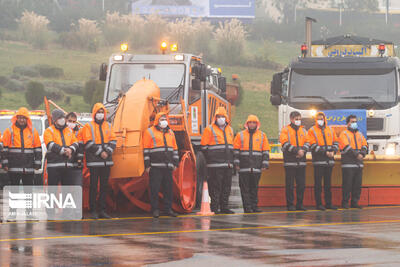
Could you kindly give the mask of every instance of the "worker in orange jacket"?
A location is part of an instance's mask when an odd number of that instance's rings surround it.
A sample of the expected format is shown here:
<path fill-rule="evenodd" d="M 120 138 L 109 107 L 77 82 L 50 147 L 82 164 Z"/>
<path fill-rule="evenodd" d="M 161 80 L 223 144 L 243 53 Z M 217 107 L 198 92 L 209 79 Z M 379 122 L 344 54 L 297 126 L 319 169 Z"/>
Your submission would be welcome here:
<path fill-rule="evenodd" d="M 208 177 L 209 192 L 211 199 L 211 210 L 216 213 L 233 214 L 234 212 L 228 208 L 229 196 L 231 191 L 232 177 L 234 165 L 234 156 L 233 145 L 234 135 L 233 130 L 229 125 L 229 121 L 225 107 L 218 107 L 216 111 L 214 119 L 211 125 L 205 128 L 201 139 L 201 147 L 206 159 L 208 171 Z"/>
<path fill-rule="evenodd" d="M 307 135 L 307 139 L 311 149 L 313 166 L 314 166 L 314 189 L 316 204 L 316 208 L 320 210 L 332 209 L 335 210 L 338 208 L 332 205 L 331 187 L 331 179 L 333 167 L 335 163 L 334 156 L 339 149 L 338 139 L 333 129 L 327 125 L 326 115 L 322 112 L 316 113 L 315 121 L 315 125 L 310 128 Z M 324 181 L 324 190 L 325 206 L 322 205 L 321 195 L 322 187 L 322 178 Z"/>
<path fill-rule="evenodd" d="M 257 116 L 253 115 L 249 115 L 245 124 L 245 129 L 237 134 L 234 140 L 234 150 L 235 158 L 234 163 L 239 173 L 239 181 L 244 211 L 245 213 L 258 212 L 262 212 L 258 207 L 258 186 L 261 174 L 261 171 L 266 170 L 269 166 L 269 156 L 270 146 L 266 134 L 259 130 L 260 126 L 260 122 Z"/>
<path fill-rule="evenodd" d="M 113 164 L 112 155 L 116 147 L 116 137 L 109 122 L 107 122 L 107 111 L 102 103 L 97 103 L 93 106 L 92 115 L 93 120 L 85 125 L 82 131 L 82 135 L 86 157 L 86 163 L 90 170 L 90 205 L 91 215 L 93 219 L 102 218 L 112 218 L 106 212 L 106 196 L 108 188 L 108 182 L 110 173 L 110 169 Z M 98 182 L 100 179 L 100 195 L 99 200 L 100 212 L 97 214 L 97 200 Z"/>
<path fill-rule="evenodd" d="M 66 121 L 67 127 L 71 129 L 74 133 L 77 138 L 79 144 L 79 148 L 77 154 L 78 158 L 79 158 L 75 164 L 77 168 L 82 168 L 83 166 L 83 161 L 81 160 L 84 156 L 83 139 L 82 133 L 83 127 L 80 127 L 78 123 L 77 122 L 77 115 L 75 112 L 71 112 L 66 115 Z"/>
<path fill-rule="evenodd" d="M 71 129 L 67 127 L 64 112 L 58 109 L 52 111 L 51 117 L 53 124 L 44 131 L 44 141 L 47 148 L 47 152 L 46 156 L 47 160 L 48 185 L 55 186 L 59 184 L 68 186 L 79 185 L 79 172 L 76 171 L 75 164 L 78 158 L 77 154 L 79 146 L 77 138 Z M 56 214 L 54 209 L 49 209 L 47 212 L 49 219 L 54 219 L 51 217 Z M 67 210 L 65 210 L 65 214 L 67 214 Z"/>
<path fill-rule="evenodd" d="M 158 218 L 160 214 L 159 212 L 158 197 L 161 185 L 163 187 L 164 207 L 165 215 L 169 216 L 176 217 L 176 213 L 172 211 L 173 189 L 173 171 L 179 166 L 179 158 L 178 149 L 174 133 L 168 126 L 168 117 L 166 112 L 161 112 L 156 114 L 153 126 L 144 131 L 143 138 L 144 160 L 146 171 L 149 175 L 150 181 L 149 179 L 152 213 L 154 218 Z"/>
<path fill-rule="evenodd" d="M 42 150 L 41 143 L 38 132 L 33 126 L 28 111 L 25 107 L 21 107 L 12 118 L 11 121 L 12 125 L 4 131 L 2 139 L 3 144 L 2 163 L 4 170 L 8 172 L 11 184 L 15 186 L 19 185 L 21 180 L 24 186 L 30 186 L 34 185 L 34 171 L 40 169 L 42 162 Z M 16 220 L 16 210 L 11 208 L 10 213 L 9 220 Z M 32 209 L 27 209 L 26 214 L 28 219 L 33 219 Z"/>
<path fill-rule="evenodd" d="M 287 209 L 290 211 L 299 210 L 305 211 L 306 210 L 303 204 L 303 200 L 305 188 L 306 158 L 306 154 L 310 147 L 307 141 L 307 133 L 305 129 L 301 124 L 301 114 L 296 111 L 290 112 L 290 119 L 291 123 L 283 128 L 280 135 L 280 144 L 281 142 L 284 161 L 285 174 L 286 194 Z M 296 208 L 294 205 L 294 197 L 293 193 L 294 187 L 294 181 L 296 181 L 296 198 L 297 196 Z"/>
<path fill-rule="evenodd" d="M 362 208 L 358 203 L 361 194 L 362 174 L 364 165 L 363 163 L 363 159 L 368 153 L 368 145 L 366 140 L 362 133 L 358 131 L 357 117 L 354 115 L 349 115 L 346 119 L 347 129 L 341 132 L 339 139 L 339 143 L 341 152 L 342 172 L 342 207 L 348 210 L 349 206 L 350 194 L 351 196 L 351 208 Z"/>

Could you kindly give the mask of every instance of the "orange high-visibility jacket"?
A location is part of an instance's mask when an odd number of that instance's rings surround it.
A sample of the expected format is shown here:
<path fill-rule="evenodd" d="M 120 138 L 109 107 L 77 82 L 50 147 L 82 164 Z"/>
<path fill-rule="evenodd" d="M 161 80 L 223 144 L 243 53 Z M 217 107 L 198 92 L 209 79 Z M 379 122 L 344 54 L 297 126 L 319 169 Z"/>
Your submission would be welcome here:
<path fill-rule="evenodd" d="M 307 140 L 310 145 L 310 148 L 312 153 L 312 157 L 313 165 L 318 166 L 333 166 L 335 162 L 334 163 L 334 159 L 329 158 L 326 154 L 326 152 L 334 152 L 336 153 L 339 149 L 339 141 L 336 134 L 332 128 L 328 126 L 325 114 L 322 112 L 318 112 L 315 118 L 315 125 L 309 129 L 307 136 Z M 317 119 L 318 115 L 323 115 L 325 123 L 322 127 L 317 124 Z"/>
<path fill-rule="evenodd" d="M 73 131 L 69 128 L 65 126 L 62 128 L 57 128 L 54 124 L 47 128 L 44 133 L 44 141 L 47 147 L 47 168 L 67 168 L 74 167 L 77 159 L 77 153 L 79 146 L 78 141 Z M 73 155 L 71 159 L 62 154 L 65 148 L 69 148 L 73 150 Z"/>
<path fill-rule="evenodd" d="M 207 167 L 212 168 L 233 168 L 234 160 L 233 146 L 234 134 L 233 129 L 229 126 L 229 122 L 225 108 L 219 107 L 216 112 L 212 125 L 205 128 L 201 139 L 201 146 L 202 150 L 205 155 L 207 163 Z M 222 129 L 216 124 L 216 119 L 217 115 L 221 115 L 225 117 L 226 121 L 226 126 Z"/>
<path fill-rule="evenodd" d="M 93 121 L 86 124 L 82 130 L 82 137 L 86 154 L 87 167 L 100 167 L 113 166 L 112 155 L 117 143 L 115 134 L 112 130 L 111 124 L 106 121 L 107 117 L 107 111 L 103 104 L 97 102 L 92 109 L 92 113 Z M 96 122 L 95 115 L 100 109 L 104 109 L 104 118 L 101 123 Z M 105 159 L 101 158 L 101 152 L 106 152 L 109 156 Z"/>
<path fill-rule="evenodd" d="M 158 126 L 159 120 L 162 116 L 167 116 L 166 112 L 161 112 L 156 114 L 153 126 L 144 131 L 143 136 L 144 162 L 146 168 L 150 167 L 163 168 L 167 168 L 172 169 L 179 166 L 179 159 L 178 148 L 176 142 L 175 136 L 172 130 L 168 127 L 164 130 Z"/>
<path fill-rule="evenodd" d="M 22 106 L 11 119 L 12 126 L 6 129 L 3 134 L 3 158 L 2 162 L 4 167 L 8 167 L 8 171 L 11 173 L 18 173 L 33 174 L 35 169 L 39 169 L 42 164 L 42 150 L 41 143 L 38 132 L 32 125 L 28 110 Z M 27 121 L 26 127 L 22 129 L 16 126 L 17 116 L 22 116 L 26 117 Z"/>
<path fill-rule="evenodd" d="M 297 158 L 296 156 L 299 150 L 303 150 L 306 152 L 308 151 L 310 147 L 307 141 L 307 132 L 303 126 L 297 127 L 290 124 L 281 130 L 280 138 L 280 142 L 282 146 L 282 150 L 284 159 L 284 167 L 306 167 L 306 154 L 305 152 L 303 158 Z"/>
<path fill-rule="evenodd" d="M 266 134 L 259 130 L 260 126 L 260 122 L 256 115 L 249 115 L 245 125 L 246 130 L 239 132 L 236 136 L 234 140 L 234 151 L 235 159 L 234 161 L 235 165 L 240 167 L 239 172 L 243 172 L 260 173 L 262 168 L 268 168 L 269 164 L 269 154 L 270 148 L 268 140 Z M 257 129 L 253 133 L 248 130 L 247 123 L 250 121 L 257 122 Z"/>
<path fill-rule="evenodd" d="M 362 160 L 358 160 L 357 157 L 360 154 L 364 156 L 368 153 L 368 145 L 366 140 L 362 133 L 358 131 L 351 131 L 347 129 L 342 131 L 339 137 L 339 143 L 341 151 L 341 156 L 342 168 L 360 168 L 364 167 Z"/>

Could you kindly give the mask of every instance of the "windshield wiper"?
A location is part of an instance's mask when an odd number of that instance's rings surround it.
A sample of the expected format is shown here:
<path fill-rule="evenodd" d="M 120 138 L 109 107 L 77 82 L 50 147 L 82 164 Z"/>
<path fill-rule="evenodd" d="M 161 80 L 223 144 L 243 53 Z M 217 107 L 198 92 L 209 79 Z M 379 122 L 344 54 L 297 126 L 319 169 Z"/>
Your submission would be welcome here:
<path fill-rule="evenodd" d="M 381 108 L 384 108 L 384 106 L 378 102 L 372 97 L 368 96 L 351 96 L 347 97 L 339 97 L 342 99 L 366 99 L 370 100 L 371 103 Z"/>
<path fill-rule="evenodd" d="M 169 103 L 169 101 L 174 99 L 178 99 L 178 98 L 180 95 L 181 90 L 184 88 L 184 73 L 183 75 L 180 83 L 166 98 L 166 99 Z"/>
<path fill-rule="evenodd" d="M 322 100 L 332 108 L 334 108 L 334 105 L 328 100 L 324 97 L 322 96 L 296 96 L 292 98 L 305 98 L 316 99 L 320 99 Z"/>

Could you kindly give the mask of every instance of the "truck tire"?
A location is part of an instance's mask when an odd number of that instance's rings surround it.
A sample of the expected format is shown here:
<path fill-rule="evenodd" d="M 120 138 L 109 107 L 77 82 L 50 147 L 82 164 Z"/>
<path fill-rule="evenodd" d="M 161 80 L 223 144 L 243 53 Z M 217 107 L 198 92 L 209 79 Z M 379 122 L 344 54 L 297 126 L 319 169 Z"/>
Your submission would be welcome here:
<path fill-rule="evenodd" d="M 199 152 L 196 152 L 196 166 L 197 178 L 196 197 L 196 208 L 200 208 L 201 206 L 203 183 L 207 178 L 207 173 L 206 160 L 204 155 L 201 151 L 197 151 Z"/>

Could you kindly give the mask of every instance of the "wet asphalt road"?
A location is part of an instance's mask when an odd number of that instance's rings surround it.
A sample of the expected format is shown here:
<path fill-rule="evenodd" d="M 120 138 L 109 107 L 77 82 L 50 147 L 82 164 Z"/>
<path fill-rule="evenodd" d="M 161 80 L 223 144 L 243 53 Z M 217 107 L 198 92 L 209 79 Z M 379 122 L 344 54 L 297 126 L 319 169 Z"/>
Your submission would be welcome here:
<path fill-rule="evenodd" d="M 290 212 L 274 209 L 266 209 L 262 214 L 250 214 L 220 215 L 205 217 L 187 215 L 176 218 L 161 217 L 157 219 L 146 217 L 135 217 L 106 220 L 89 220 L 56 222 L 0 223 L 0 266 L 136 266 L 147 265 L 186 266 L 259 266 L 265 265 L 308 266 L 367 265 L 400 266 L 400 207 L 373 207 L 359 210 Z"/>

